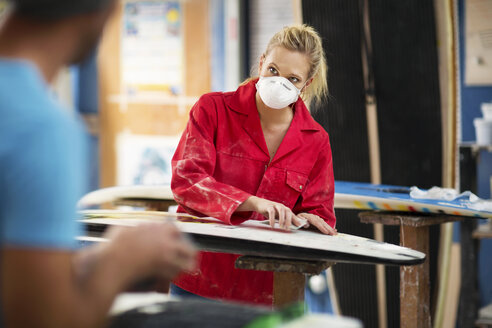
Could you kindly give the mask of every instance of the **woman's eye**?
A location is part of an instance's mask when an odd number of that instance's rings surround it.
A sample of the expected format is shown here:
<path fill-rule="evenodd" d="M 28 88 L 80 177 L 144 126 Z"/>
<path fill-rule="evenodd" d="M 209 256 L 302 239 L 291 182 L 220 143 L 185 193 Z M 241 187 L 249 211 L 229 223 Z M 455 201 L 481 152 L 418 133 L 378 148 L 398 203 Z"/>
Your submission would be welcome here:
<path fill-rule="evenodd" d="M 299 82 L 299 79 L 295 77 L 291 77 L 290 80 L 292 83 L 296 83 Z"/>
<path fill-rule="evenodd" d="M 275 68 L 271 67 L 269 67 L 269 72 L 273 74 L 277 74 L 277 70 Z"/>

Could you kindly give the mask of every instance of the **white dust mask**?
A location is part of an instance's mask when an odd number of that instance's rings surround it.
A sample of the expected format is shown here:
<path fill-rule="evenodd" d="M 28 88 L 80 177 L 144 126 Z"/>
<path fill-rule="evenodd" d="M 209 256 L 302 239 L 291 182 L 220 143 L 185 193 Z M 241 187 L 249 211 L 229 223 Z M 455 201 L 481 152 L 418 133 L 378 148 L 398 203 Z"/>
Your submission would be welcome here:
<path fill-rule="evenodd" d="M 296 102 L 300 94 L 300 90 L 295 87 L 288 79 L 279 76 L 265 77 L 260 76 L 259 80 L 256 84 L 257 89 L 260 97 L 265 104 L 267 106 L 274 109 L 280 109 L 284 108 L 293 103 Z"/>

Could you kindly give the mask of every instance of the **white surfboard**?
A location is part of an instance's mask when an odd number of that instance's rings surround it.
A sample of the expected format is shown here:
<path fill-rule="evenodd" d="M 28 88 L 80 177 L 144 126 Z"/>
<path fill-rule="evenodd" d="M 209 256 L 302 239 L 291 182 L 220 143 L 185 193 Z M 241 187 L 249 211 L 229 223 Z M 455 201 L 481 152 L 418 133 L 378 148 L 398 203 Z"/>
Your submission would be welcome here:
<path fill-rule="evenodd" d="M 162 200 L 174 200 L 172 191 L 170 186 L 160 185 L 153 186 L 143 185 L 134 185 L 130 186 L 117 186 L 99 189 L 88 193 L 81 198 L 78 203 L 78 208 L 86 208 L 99 205 L 106 203 L 110 203 L 120 199 L 139 199 Z"/>
<path fill-rule="evenodd" d="M 85 211 L 81 213 L 81 220 L 91 232 L 102 232 L 107 226 L 133 226 L 147 222 L 154 222 L 158 220 L 171 220 L 178 226 L 180 230 L 191 235 L 200 248 L 205 250 L 235 253 L 239 252 L 244 255 L 259 255 L 267 256 L 271 255 L 296 259 L 308 259 L 331 260 L 339 262 L 348 261 L 352 262 L 409 265 L 422 263 L 425 259 L 425 254 L 411 249 L 392 244 L 380 242 L 370 239 L 342 233 L 332 236 L 302 229 L 298 230 L 286 231 L 269 227 L 267 221 L 248 221 L 240 225 L 227 225 L 215 218 L 199 218 L 188 215 L 179 215 L 163 212 L 153 212 L 147 215 L 145 211 L 138 211 L 134 213 L 108 210 L 104 212 L 97 212 Z"/>

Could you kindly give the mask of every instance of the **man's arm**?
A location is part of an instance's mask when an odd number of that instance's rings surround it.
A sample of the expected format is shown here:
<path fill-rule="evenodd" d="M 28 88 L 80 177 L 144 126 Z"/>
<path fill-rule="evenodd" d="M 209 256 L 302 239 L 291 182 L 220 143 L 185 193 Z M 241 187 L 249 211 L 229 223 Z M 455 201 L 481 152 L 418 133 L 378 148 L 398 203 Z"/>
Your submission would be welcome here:
<path fill-rule="evenodd" d="M 43 250 L 31 248 L 13 248 L 5 247 L 2 251 L 2 295 L 4 319 L 7 327 L 99 327 L 104 325 L 107 313 L 116 295 L 127 288 L 137 280 L 154 276 L 158 276 L 170 279 L 180 271 L 193 269 L 194 251 L 173 224 L 151 224 L 130 228 L 113 229 L 107 236 L 112 239 L 110 243 L 97 245 L 77 253 L 60 250 Z"/>

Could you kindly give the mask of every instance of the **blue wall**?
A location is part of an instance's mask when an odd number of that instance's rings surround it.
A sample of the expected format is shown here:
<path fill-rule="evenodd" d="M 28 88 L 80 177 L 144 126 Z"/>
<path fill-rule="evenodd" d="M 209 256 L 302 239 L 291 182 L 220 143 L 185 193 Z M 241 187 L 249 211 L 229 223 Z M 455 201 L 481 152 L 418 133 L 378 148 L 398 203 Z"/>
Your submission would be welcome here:
<path fill-rule="evenodd" d="M 97 69 L 97 51 L 96 51 L 80 65 L 71 67 L 72 79 L 73 99 L 76 110 L 81 114 L 97 114 L 99 110 L 98 78 Z M 89 173 L 88 171 L 89 180 L 87 184 L 88 192 L 99 188 L 99 138 L 92 135 L 88 137 L 89 141 Z"/>
<path fill-rule="evenodd" d="M 210 13 L 209 11 L 211 28 L 211 50 L 212 54 L 211 59 L 211 71 L 213 72 L 211 78 L 211 91 L 224 91 L 225 89 L 225 37 L 225 5 L 224 0 L 212 0 L 210 3 Z"/>
<path fill-rule="evenodd" d="M 464 81 L 464 77 L 466 72 L 465 61 L 465 0 L 458 0 L 459 17 L 460 67 L 461 72 L 460 76 L 461 106 L 461 127 L 462 141 L 475 141 L 475 129 L 473 125 L 473 119 L 482 116 L 480 109 L 481 102 L 492 102 L 492 86 L 465 86 Z M 490 177 L 492 174 L 492 157 L 486 152 L 481 152 L 480 161 L 477 174 L 478 178 L 477 184 L 478 190 L 478 195 L 483 198 L 490 198 Z"/>
<path fill-rule="evenodd" d="M 464 78 L 466 70 L 465 63 L 465 0 L 458 0 L 459 27 L 459 39 L 460 45 L 459 49 L 460 63 L 461 119 L 461 127 L 462 141 L 475 141 L 475 130 L 473 124 L 473 119 L 477 117 L 481 117 L 480 104 L 483 102 L 488 102 L 492 101 L 492 86 L 476 87 L 464 86 Z M 492 302 L 492 262 L 491 258 L 492 250 L 492 240 L 482 240 L 479 258 L 479 285 L 482 306 Z M 477 193 L 480 198 L 490 198 L 490 177 L 492 174 L 492 154 L 482 150 L 479 159 L 477 174 Z"/>

